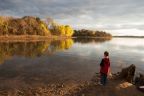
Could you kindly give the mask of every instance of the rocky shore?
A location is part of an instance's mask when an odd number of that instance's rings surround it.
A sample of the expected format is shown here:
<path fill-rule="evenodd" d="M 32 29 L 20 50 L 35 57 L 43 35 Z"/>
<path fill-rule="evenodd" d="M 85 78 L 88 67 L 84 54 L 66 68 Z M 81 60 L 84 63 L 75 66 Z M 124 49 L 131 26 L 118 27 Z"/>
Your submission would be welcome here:
<path fill-rule="evenodd" d="M 108 77 L 108 84 L 105 86 L 99 85 L 99 83 L 98 83 L 100 78 L 99 73 L 96 73 L 93 77 L 91 81 L 91 82 L 88 83 L 81 87 L 79 91 L 75 92 L 68 96 L 130 96 L 128 95 L 133 96 L 144 96 L 144 89 L 141 89 L 143 88 L 139 86 L 144 86 L 144 75 L 140 74 L 140 76 L 134 78 L 135 74 L 136 67 L 132 63 L 132 65 L 126 68 L 122 69 L 122 71 L 115 74 L 112 74 L 112 75 Z"/>
<path fill-rule="evenodd" d="M 135 77 L 137 78 L 133 79 L 135 74 L 134 75 L 136 67 L 133 65 L 132 65 L 128 67 L 123 69 L 122 71 L 111 75 L 112 76 L 108 76 L 108 82 L 106 86 L 103 86 L 99 85 L 100 76 L 99 73 L 95 73 L 90 82 L 83 81 L 79 82 L 81 83 L 75 82 L 59 83 L 59 82 L 51 84 L 44 85 L 40 84 L 22 87 L 21 88 L 9 89 L 5 87 L 0 86 L 0 96 L 130 96 L 144 96 L 144 93 L 138 90 L 139 86 L 143 86 L 144 84 L 144 79 L 142 74 L 141 73 L 140 77 Z M 18 80 L 14 83 L 18 84 Z"/>

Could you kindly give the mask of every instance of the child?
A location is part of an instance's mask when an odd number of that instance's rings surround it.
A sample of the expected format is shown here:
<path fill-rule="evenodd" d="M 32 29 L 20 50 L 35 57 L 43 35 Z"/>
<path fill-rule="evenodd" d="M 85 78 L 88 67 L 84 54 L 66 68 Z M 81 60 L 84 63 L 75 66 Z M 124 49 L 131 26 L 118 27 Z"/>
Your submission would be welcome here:
<path fill-rule="evenodd" d="M 107 76 L 109 72 L 110 66 L 109 54 L 106 50 L 104 53 L 104 57 L 101 61 L 100 66 L 100 73 L 101 77 L 100 82 L 101 85 L 106 85 L 107 80 Z"/>

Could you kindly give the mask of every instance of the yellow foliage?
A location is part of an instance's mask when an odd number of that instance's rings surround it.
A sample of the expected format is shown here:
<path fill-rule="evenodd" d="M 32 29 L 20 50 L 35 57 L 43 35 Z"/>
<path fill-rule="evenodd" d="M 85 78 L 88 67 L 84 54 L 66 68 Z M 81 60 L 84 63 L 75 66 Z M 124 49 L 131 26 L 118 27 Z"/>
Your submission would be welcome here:
<path fill-rule="evenodd" d="M 45 32 L 47 33 L 45 34 L 49 34 L 49 31 L 44 24 L 41 23 L 40 25 L 41 27 L 44 31 Z"/>
<path fill-rule="evenodd" d="M 53 26 L 53 31 L 52 32 L 54 33 L 51 33 L 55 35 L 68 36 L 72 36 L 74 32 L 73 31 L 72 27 L 71 27 L 68 25 L 57 25 Z"/>
<path fill-rule="evenodd" d="M 0 35 L 37 35 L 46 36 L 51 35 L 47 26 L 44 21 L 40 20 L 38 17 L 26 16 L 22 17 L 24 18 L 17 18 L 7 17 L 3 16 L 5 17 L 0 16 Z"/>
<path fill-rule="evenodd" d="M 72 36 L 74 32 L 72 28 L 68 25 L 67 26 L 66 24 L 65 29 L 66 36 Z"/>
<path fill-rule="evenodd" d="M 62 25 L 58 25 L 60 26 L 56 26 L 58 27 L 56 28 L 59 35 L 65 35 L 65 29 L 63 28 L 66 28 Z"/>

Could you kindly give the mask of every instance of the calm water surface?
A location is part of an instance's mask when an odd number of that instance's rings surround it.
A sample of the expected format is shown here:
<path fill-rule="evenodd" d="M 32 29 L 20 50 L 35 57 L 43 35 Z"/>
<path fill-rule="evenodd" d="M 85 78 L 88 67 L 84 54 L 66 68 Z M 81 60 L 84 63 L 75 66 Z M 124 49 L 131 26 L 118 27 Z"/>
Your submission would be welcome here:
<path fill-rule="evenodd" d="M 95 72 L 99 72 L 99 64 L 103 56 L 103 52 L 106 50 L 110 52 L 111 65 L 111 69 L 113 73 L 121 70 L 121 68 L 128 66 L 131 64 L 135 64 L 137 68 L 137 73 L 140 72 L 144 73 L 144 39 L 138 38 L 113 38 L 112 40 L 94 39 L 96 40 L 90 39 L 73 39 L 75 40 L 70 39 L 61 41 L 54 41 L 32 42 L 0 42 L 0 88 L 4 88 L 5 87 L 7 88 L 23 86 L 22 87 L 39 85 L 53 83 L 67 83 L 71 82 L 75 83 L 83 81 L 87 81 L 91 79 Z"/>

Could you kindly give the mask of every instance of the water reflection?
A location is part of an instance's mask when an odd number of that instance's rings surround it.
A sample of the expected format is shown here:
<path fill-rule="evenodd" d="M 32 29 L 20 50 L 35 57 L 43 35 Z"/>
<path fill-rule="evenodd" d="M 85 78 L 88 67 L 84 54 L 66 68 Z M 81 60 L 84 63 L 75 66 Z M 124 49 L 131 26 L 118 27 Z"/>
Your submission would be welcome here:
<path fill-rule="evenodd" d="M 75 41 L 75 43 L 80 43 L 85 44 L 94 42 L 95 43 L 100 43 L 110 40 L 109 38 L 103 39 L 105 38 L 84 38 L 86 39 L 82 38 L 75 38 L 73 39 L 57 40 L 42 41 L 32 42 L 0 42 L 0 65 L 2 62 L 3 64 L 5 60 L 9 59 L 13 56 L 22 56 L 31 58 L 38 57 L 39 57 L 45 54 L 49 55 L 54 53 L 58 51 L 61 51 L 66 50 L 70 48 L 71 48 Z"/>
<path fill-rule="evenodd" d="M 28 92 L 30 88 L 35 88 L 39 87 L 44 88 L 46 87 L 46 90 L 51 90 L 52 88 L 48 85 L 55 84 L 63 84 L 62 90 L 67 90 L 71 87 L 75 86 L 75 84 L 79 84 L 82 82 L 87 81 L 91 79 L 95 72 L 99 72 L 99 63 L 102 57 L 105 50 L 107 50 L 110 52 L 111 66 L 112 72 L 116 72 L 121 70 L 121 68 L 125 65 L 127 66 L 131 64 L 136 64 L 138 70 L 140 70 L 144 73 L 144 64 L 143 66 L 144 60 L 144 53 L 143 51 L 144 47 L 143 45 L 144 39 L 116 38 L 111 39 L 113 40 L 108 40 L 99 38 L 93 39 L 81 39 L 75 38 L 72 40 L 73 39 L 61 40 L 63 41 L 57 40 L 53 41 L 51 40 L 47 41 L 35 42 L 1 42 L 0 45 L 0 63 L 1 61 L 0 70 L 0 91 L 3 89 L 10 93 L 15 93 L 15 89 L 16 89 Z M 12 94 L 8 96 L 17 96 L 19 95 L 15 95 Z M 54 87 L 56 91 L 60 87 L 56 88 Z M 46 96 L 53 96 L 51 95 L 43 95 Z M 24 95 L 27 96 L 33 96 L 31 95 Z M 139 40 L 139 43 L 135 42 Z M 134 52 L 132 50 L 138 50 Z M 130 43 L 133 42 L 133 45 Z M 57 95 L 52 95 L 55 96 L 59 96 Z M 13 92 L 11 90 L 13 89 Z"/>
<path fill-rule="evenodd" d="M 113 38 L 74 38 L 74 40 L 73 38 L 74 42 L 83 44 L 92 43 L 100 43 L 111 40 Z"/>
<path fill-rule="evenodd" d="M 31 58 L 35 57 L 39 57 L 45 54 L 52 54 L 56 52 L 57 51 L 68 49 L 73 45 L 73 40 L 71 39 L 68 39 L 64 40 L 59 40 L 51 41 L 53 40 L 46 41 L 30 42 L 0 42 L 0 63 L 2 63 L 7 59 L 11 58 L 11 57 L 16 55 L 17 56 L 22 56 Z"/>
<path fill-rule="evenodd" d="M 83 45 L 81 44 L 74 45 L 76 48 L 76 50 L 72 52 L 75 54 L 82 57 L 82 56 L 91 59 L 97 59 L 99 60 L 105 50 L 108 50 L 110 53 L 111 61 L 112 71 L 115 72 L 122 70 L 120 69 L 129 66 L 131 64 L 135 64 L 137 68 L 137 72 L 143 72 L 144 70 L 144 43 L 143 45 L 144 39 L 142 38 L 113 38 L 113 39 L 107 42 L 102 42 L 98 44 L 92 43 L 87 43 Z M 82 49 L 84 50 L 81 50 Z"/>
<path fill-rule="evenodd" d="M 58 51 L 69 49 L 73 44 L 73 40 L 71 39 L 65 39 L 67 40 L 62 40 L 52 41 L 50 47 L 51 51 L 54 52 L 60 50 Z"/>

